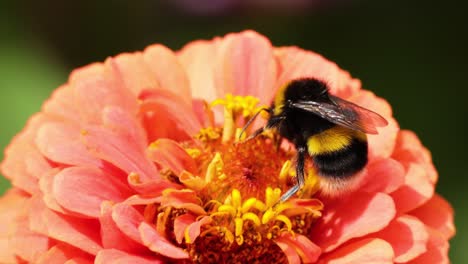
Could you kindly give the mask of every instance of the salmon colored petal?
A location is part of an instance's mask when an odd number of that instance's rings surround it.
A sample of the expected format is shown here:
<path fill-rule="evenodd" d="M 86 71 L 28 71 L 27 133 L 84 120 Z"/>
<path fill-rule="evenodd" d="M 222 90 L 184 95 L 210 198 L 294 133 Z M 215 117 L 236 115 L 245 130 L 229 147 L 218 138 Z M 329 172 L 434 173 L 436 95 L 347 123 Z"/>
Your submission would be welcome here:
<path fill-rule="evenodd" d="M 53 242 L 46 236 L 33 232 L 29 229 L 29 225 L 28 220 L 25 216 L 22 220 L 17 220 L 16 230 L 14 236 L 10 239 L 11 248 L 15 254 L 22 259 L 31 262 L 35 262 L 39 257 L 49 249 Z"/>
<path fill-rule="evenodd" d="M 437 172 L 433 164 L 431 155 L 429 151 L 423 146 L 418 138 L 413 131 L 403 130 L 398 133 L 396 145 L 393 155 L 394 158 L 398 160 L 407 168 L 410 164 L 415 163 L 419 165 L 423 166 L 429 180 L 432 184 L 436 183 L 438 176 Z"/>
<path fill-rule="evenodd" d="M 3 175 L 11 180 L 12 185 L 26 191 L 31 194 L 37 193 L 39 191 L 38 186 L 38 178 L 40 178 L 41 174 L 50 170 L 51 166 L 34 145 L 34 140 L 37 130 L 45 121 L 50 120 L 44 114 L 37 114 L 29 119 L 25 129 L 13 139 L 10 145 L 5 152 L 5 158 L 0 167 Z"/>
<path fill-rule="evenodd" d="M 111 202 L 103 202 L 101 208 L 101 215 L 99 218 L 101 229 L 101 238 L 102 244 L 104 248 L 109 248 L 116 249 L 131 253 L 135 253 L 140 254 L 148 251 L 142 244 L 135 241 L 123 233 L 112 218 L 113 206 Z"/>
<path fill-rule="evenodd" d="M 218 47 L 217 43 L 219 40 L 213 42 L 209 41 L 194 41 L 183 47 L 183 48 L 177 55 L 188 76 L 192 95 L 195 98 L 204 99 L 210 102 L 222 96 L 226 87 L 216 87 L 214 79 L 215 59 L 214 53 L 216 55 Z"/>
<path fill-rule="evenodd" d="M 136 192 L 150 196 L 160 196 L 164 190 L 169 189 L 179 189 L 183 188 L 182 186 L 168 181 L 163 179 L 155 178 L 157 179 L 148 179 L 143 182 L 139 175 L 135 173 L 131 173 L 128 177 L 127 180 L 129 184 Z"/>
<path fill-rule="evenodd" d="M 332 206 L 330 205 L 313 230 L 311 236 L 312 241 L 322 248 L 323 252 L 328 252 L 336 248 L 345 242 L 353 238 L 360 237 L 380 230 L 386 227 L 396 214 L 395 205 L 391 197 L 383 193 L 356 193 L 344 199 L 341 199 Z"/>
<path fill-rule="evenodd" d="M 151 72 L 158 82 L 159 88 L 169 90 L 180 95 L 180 98 L 184 99 L 187 103 L 191 103 L 191 93 L 189 81 L 184 69 L 178 60 L 173 51 L 162 45 L 156 44 L 157 45 L 152 45 L 146 48 L 143 54 L 143 60 L 148 66 Z"/>
<path fill-rule="evenodd" d="M 410 212 L 411 215 L 416 216 L 420 220 L 426 225 L 431 228 L 440 232 L 443 237 L 447 240 L 451 238 L 455 235 L 454 216 L 453 209 L 447 201 L 439 195 L 435 194 L 430 200 L 421 206 Z"/>
<path fill-rule="evenodd" d="M 369 163 L 367 167 L 367 174 L 363 184 L 360 188 L 360 190 L 370 192 L 379 192 L 390 193 L 394 191 L 404 184 L 405 176 L 405 171 L 402 165 L 398 162 L 390 158 L 385 159 L 381 159 L 375 160 Z"/>
<path fill-rule="evenodd" d="M 147 150 L 147 153 L 150 158 L 165 168 L 169 169 L 177 175 L 179 175 L 185 170 L 190 172 L 195 173 L 196 169 L 196 164 L 192 157 L 176 142 L 172 140 L 168 139 L 159 139 L 152 143 Z"/>
<path fill-rule="evenodd" d="M 388 125 L 386 127 L 378 128 L 378 134 L 374 135 L 368 135 L 369 149 L 369 158 L 372 159 L 376 157 L 390 157 L 394 149 L 397 136 L 399 129 L 398 124 L 392 116 L 392 112 L 391 107 L 388 102 L 383 99 L 376 96 L 370 91 L 361 90 L 361 91 L 348 99 L 360 106 L 375 112 L 382 116 L 388 121 Z"/>
<path fill-rule="evenodd" d="M 16 258 L 11 240 L 15 233 L 18 227 L 18 219 L 23 218 L 27 213 L 29 206 L 29 195 L 18 189 L 14 188 L 7 191 L 0 199 L 0 263 L 16 263 Z"/>
<path fill-rule="evenodd" d="M 137 173 L 141 179 L 141 181 L 145 181 L 161 177 L 152 162 L 148 160 L 143 150 L 138 148 L 134 143 L 128 141 L 124 135 L 118 135 L 107 129 L 100 127 L 88 127 L 82 134 L 82 139 L 93 155 L 112 164 L 116 167 L 124 171 L 127 175 L 131 173 Z"/>
<path fill-rule="evenodd" d="M 114 70 L 110 59 L 104 64 L 96 63 L 79 69 L 72 72 L 69 82 L 73 89 L 74 103 L 79 106 L 78 113 L 82 122 L 91 123 L 101 123 L 101 113 L 104 108 L 110 106 L 120 107 L 131 113 L 136 113 L 137 109 L 137 103 L 136 96 L 131 94 L 133 93 L 122 85 L 122 75 Z"/>
<path fill-rule="evenodd" d="M 414 264 L 425 264 L 429 263 L 434 264 L 449 264 L 450 262 L 448 255 L 449 244 L 447 240 L 437 231 L 428 228 L 429 236 L 429 241 L 427 245 L 427 251 L 423 254 L 409 263 Z"/>
<path fill-rule="evenodd" d="M 135 52 L 133 53 L 124 53 L 119 55 L 114 58 L 109 58 L 106 62 L 107 66 L 113 71 L 116 76 L 119 76 L 121 82 L 126 89 L 132 92 L 134 96 L 138 96 L 143 90 L 150 89 L 158 89 L 160 86 L 155 74 L 149 67 L 144 60 L 142 52 Z"/>
<path fill-rule="evenodd" d="M 278 238 L 274 241 L 278 244 L 278 242 L 288 244 L 288 246 L 294 248 L 295 252 L 301 257 L 302 263 L 315 263 L 318 259 L 321 253 L 321 248 L 316 245 L 312 242 L 306 237 L 302 235 L 292 235 L 288 233 L 284 233 Z"/>
<path fill-rule="evenodd" d="M 152 91 L 148 90 L 140 95 L 139 99 L 142 101 L 140 107 L 140 115 L 147 115 L 154 116 L 155 123 L 150 124 L 146 123 L 146 129 L 149 130 L 153 129 L 155 134 L 159 128 L 160 129 L 170 125 L 171 133 L 183 132 L 186 133 L 187 137 L 191 137 L 200 130 L 201 125 L 193 110 L 192 105 L 186 103 L 176 94 L 171 91 L 160 90 L 158 91 Z M 168 133 L 167 138 L 174 139 L 174 135 Z M 150 135 L 150 140 L 155 140 L 151 137 Z"/>
<path fill-rule="evenodd" d="M 48 122 L 39 128 L 35 142 L 38 148 L 44 156 L 53 161 L 59 163 L 73 165 L 91 165 L 98 166 L 100 165 L 100 161 L 90 155 L 80 138 L 80 129 L 76 126 L 70 124 L 55 122 Z"/>
<path fill-rule="evenodd" d="M 147 223 L 144 222 L 140 224 L 139 229 L 143 242 L 149 249 L 164 256 L 176 259 L 184 259 L 188 258 L 188 254 L 184 250 L 180 248 L 175 246 L 165 238 L 158 234 L 156 230 Z"/>
<path fill-rule="evenodd" d="M 279 67 L 278 78 L 275 86 L 275 90 L 284 85 L 290 81 L 298 78 L 311 77 L 324 81 L 329 85 L 330 91 L 333 94 L 345 98 L 350 96 L 358 90 L 360 89 L 360 82 L 357 80 L 351 79 L 349 73 L 340 70 L 336 64 L 313 52 L 303 50 L 296 47 L 275 48 L 275 55 L 278 61 Z"/>
<path fill-rule="evenodd" d="M 37 260 L 36 264 L 60 264 L 65 263 L 69 260 L 76 259 L 80 259 L 83 261 L 88 261 L 92 263 L 91 255 L 82 251 L 79 249 L 67 244 L 59 243 L 51 248 Z"/>
<path fill-rule="evenodd" d="M 388 227 L 376 234 L 373 234 L 369 236 L 380 238 L 388 242 L 392 245 L 395 256 L 394 262 L 398 263 L 405 263 L 417 257 L 426 252 L 426 246 L 429 236 L 423 223 L 417 219 L 411 216 L 403 215 L 390 223 Z"/>
<path fill-rule="evenodd" d="M 129 263 L 136 264 L 163 264 L 164 262 L 160 260 L 149 257 L 145 257 L 140 255 L 134 255 L 127 253 L 129 252 L 122 251 L 115 249 L 106 249 L 99 251 L 97 255 L 94 264 L 125 264 Z"/>
<path fill-rule="evenodd" d="M 40 197 L 33 197 L 30 215 L 30 226 L 31 230 L 74 246 L 84 251 L 94 255 L 102 248 L 100 243 L 99 232 L 99 224 L 96 220 L 80 219 L 54 212 L 46 208 Z"/>
<path fill-rule="evenodd" d="M 186 233 L 186 238 L 190 239 L 188 240 L 190 241 L 185 241 L 190 243 L 194 241 L 195 241 L 200 234 L 201 230 L 201 227 L 204 225 L 209 224 L 212 222 L 212 218 L 207 216 L 204 216 L 199 220 L 190 224 L 187 228 Z"/>
<path fill-rule="evenodd" d="M 54 177 L 53 190 L 54 195 L 58 203 L 67 210 L 82 214 L 82 215 L 96 218 L 100 216 L 101 203 L 104 201 L 112 201 L 117 202 L 125 200 L 131 194 L 130 189 L 121 182 L 113 178 L 113 175 L 110 175 L 98 169 L 89 167 L 70 167 L 63 170 Z"/>
<path fill-rule="evenodd" d="M 251 95 L 260 99 L 262 103 L 269 104 L 274 92 L 273 87 L 276 80 L 276 63 L 273 56 L 272 46 L 268 39 L 252 31 L 246 31 L 236 34 L 229 34 L 223 39 L 220 45 L 215 66 L 215 83 L 216 87 L 225 87 L 229 93 L 240 95 Z"/>
<path fill-rule="evenodd" d="M 122 203 L 130 205 L 140 205 L 157 204 L 155 203 L 159 204 L 161 200 L 161 197 L 144 197 L 140 195 L 133 195 L 129 197 Z"/>
<path fill-rule="evenodd" d="M 410 211 L 420 206 L 429 200 L 433 196 L 434 192 L 434 186 L 430 183 L 428 178 L 426 172 L 422 166 L 412 163 L 407 170 L 405 180 L 405 184 L 394 192 L 391 195 L 394 200 L 397 207 L 397 211 L 402 214 Z"/>
<path fill-rule="evenodd" d="M 345 245 L 336 250 L 329 254 L 319 261 L 320 264 L 350 264 L 354 263 L 365 264 L 389 264 L 393 263 L 394 254 L 391 245 L 387 242 L 383 240 L 379 239 L 367 238 L 369 239 L 360 240 Z"/>
<path fill-rule="evenodd" d="M 174 221 L 174 234 L 177 242 L 180 244 L 183 242 L 185 231 L 188 226 L 196 221 L 196 217 L 194 215 L 190 214 L 182 214 L 184 215 L 177 216 Z"/>
<path fill-rule="evenodd" d="M 102 112 L 102 118 L 104 127 L 108 129 L 118 135 L 128 140 L 132 145 L 136 149 L 142 150 L 148 145 L 145 132 L 139 121 L 136 116 L 130 114 L 123 109 L 119 107 L 106 107 Z"/>
<path fill-rule="evenodd" d="M 93 264 L 93 261 L 87 259 L 79 258 L 74 258 L 69 260 L 68 260 L 63 264 Z"/>
<path fill-rule="evenodd" d="M 125 204 L 121 203 L 116 205 L 113 207 L 112 218 L 115 223 L 121 232 L 133 240 L 139 243 L 143 244 L 142 240 L 141 235 L 138 229 L 139 225 L 144 221 L 143 215 L 132 206 Z"/>
<path fill-rule="evenodd" d="M 54 168 L 56 169 L 52 169 L 48 172 L 43 174 L 39 182 L 40 190 L 42 191 L 43 195 L 42 199 L 46 206 L 54 211 L 67 214 L 68 213 L 69 213 L 82 216 L 81 214 L 77 214 L 69 211 L 60 205 L 57 201 L 53 191 L 54 181 L 56 175 L 60 172 L 61 172 L 62 168 Z"/>
<path fill-rule="evenodd" d="M 289 264 L 302 264 L 301 259 L 294 247 L 294 246 L 287 242 L 286 239 L 280 237 L 275 241 L 278 246 L 283 252 L 285 255 L 287 259 Z"/>
<path fill-rule="evenodd" d="M 207 214 L 201 205 L 200 207 L 200 202 L 199 198 L 195 192 L 190 190 L 172 190 L 164 194 L 161 201 L 161 206 L 164 207 L 171 206 L 177 208 L 183 208 L 196 214 L 197 215 L 202 215 Z"/>
<path fill-rule="evenodd" d="M 74 97 L 72 87 L 68 84 L 62 85 L 54 91 L 49 99 L 44 103 L 42 107 L 42 111 L 48 115 L 58 119 L 62 121 L 72 123 L 79 124 L 80 120 L 80 116 L 78 113 L 79 109 L 73 100 L 69 100 Z"/>

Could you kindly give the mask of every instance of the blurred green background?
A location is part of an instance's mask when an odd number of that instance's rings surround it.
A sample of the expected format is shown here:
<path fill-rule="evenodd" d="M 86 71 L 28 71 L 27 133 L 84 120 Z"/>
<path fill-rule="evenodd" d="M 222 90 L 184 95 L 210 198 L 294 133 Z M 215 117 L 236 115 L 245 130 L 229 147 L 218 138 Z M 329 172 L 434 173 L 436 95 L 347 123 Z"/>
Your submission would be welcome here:
<path fill-rule="evenodd" d="M 274 45 L 297 45 L 322 54 L 362 80 L 364 85 L 389 101 L 402 128 L 414 130 L 433 154 L 433 158 L 440 175 L 437 191 L 451 202 L 456 212 L 457 235 L 451 242 L 450 256 L 453 263 L 467 263 L 468 227 L 468 213 L 464 206 L 468 198 L 467 179 L 464 171 L 467 160 L 467 84 L 468 70 L 466 12 L 468 5 L 466 1 L 432 1 L 318 0 L 262 1 L 222 0 L 120 1 L 20 1 L 1 1 L 0 14 L 0 148 L 4 149 L 13 136 L 23 127 L 28 117 L 39 110 L 41 104 L 57 86 L 66 81 L 68 73 L 75 68 L 126 51 L 142 50 L 147 45 L 158 42 L 177 50 L 191 40 L 202 38 L 209 39 L 214 36 L 246 29 L 254 29 L 270 38 Z M 4 191 L 10 185 L 0 176 L 0 192 Z"/>

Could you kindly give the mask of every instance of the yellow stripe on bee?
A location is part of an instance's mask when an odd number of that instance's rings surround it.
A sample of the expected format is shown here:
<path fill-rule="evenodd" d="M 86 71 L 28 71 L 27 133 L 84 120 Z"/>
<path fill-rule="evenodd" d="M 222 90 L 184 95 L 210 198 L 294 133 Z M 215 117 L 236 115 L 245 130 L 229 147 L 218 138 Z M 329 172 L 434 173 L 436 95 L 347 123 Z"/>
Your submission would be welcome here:
<path fill-rule="evenodd" d="M 290 84 L 289 82 L 279 87 L 279 88 L 276 93 L 274 100 L 274 106 L 275 106 L 273 110 L 274 115 L 278 115 L 281 114 L 283 106 L 284 106 L 285 94 L 286 89 L 289 85 Z"/>
<path fill-rule="evenodd" d="M 367 136 L 364 133 L 339 126 L 335 126 L 309 138 L 307 142 L 308 151 L 310 155 L 317 155 L 330 153 L 342 150 L 349 146 L 352 142 L 353 138 L 357 138 L 358 140 L 365 141 Z"/>

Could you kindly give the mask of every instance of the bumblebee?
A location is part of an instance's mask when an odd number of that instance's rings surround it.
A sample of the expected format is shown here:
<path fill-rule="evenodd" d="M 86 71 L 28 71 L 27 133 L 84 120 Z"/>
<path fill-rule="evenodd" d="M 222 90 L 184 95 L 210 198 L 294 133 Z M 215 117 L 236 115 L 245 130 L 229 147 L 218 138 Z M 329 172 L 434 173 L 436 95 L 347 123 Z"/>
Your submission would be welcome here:
<path fill-rule="evenodd" d="M 247 140 L 258 136 L 266 129 L 273 129 L 277 131 L 280 137 L 286 139 L 295 145 L 297 153 L 296 160 L 296 184 L 281 196 L 280 202 L 284 202 L 301 189 L 305 182 L 304 170 L 306 157 L 310 157 L 321 181 L 329 185 L 328 190 L 341 190 L 352 182 L 368 163 L 368 147 L 366 134 L 378 134 L 377 127 L 385 127 L 388 123 L 384 118 L 375 112 L 361 107 L 353 103 L 329 94 L 329 89 L 325 82 L 314 78 L 295 79 L 278 90 L 270 107 L 261 110 L 266 110 L 270 116 L 265 126 L 255 131 Z M 245 130 L 261 111 L 259 111 L 253 118 L 248 121 L 244 127 Z"/>

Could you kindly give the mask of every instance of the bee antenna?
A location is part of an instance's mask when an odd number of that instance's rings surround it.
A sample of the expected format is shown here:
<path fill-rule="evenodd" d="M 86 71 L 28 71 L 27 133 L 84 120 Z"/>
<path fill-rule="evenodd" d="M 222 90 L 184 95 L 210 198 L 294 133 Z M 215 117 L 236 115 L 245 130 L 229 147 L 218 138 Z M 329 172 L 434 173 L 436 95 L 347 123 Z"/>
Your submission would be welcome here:
<path fill-rule="evenodd" d="M 259 114 L 263 111 L 271 112 L 269 108 L 262 108 L 256 112 L 246 123 L 242 129 L 240 133 L 238 138 L 241 139 L 242 136 L 246 130 L 253 122 Z"/>

